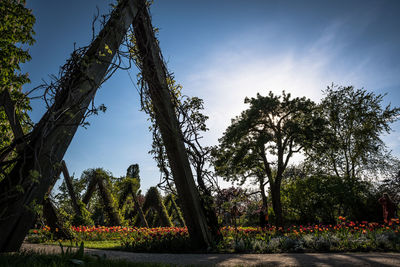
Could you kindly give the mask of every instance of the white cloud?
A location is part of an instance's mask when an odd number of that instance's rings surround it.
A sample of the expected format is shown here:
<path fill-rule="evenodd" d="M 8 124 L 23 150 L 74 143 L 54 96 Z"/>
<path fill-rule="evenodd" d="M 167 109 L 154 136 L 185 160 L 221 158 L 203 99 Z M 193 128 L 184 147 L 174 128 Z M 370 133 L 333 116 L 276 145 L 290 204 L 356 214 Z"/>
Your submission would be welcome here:
<path fill-rule="evenodd" d="M 185 89 L 190 88 L 189 95 L 196 95 L 204 99 L 206 113 L 210 118 L 208 124 L 210 131 L 206 139 L 210 144 L 214 144 L 229 124 L 231 119 L 247 108 L 243 101 L 245 97 L 255 97 L 257 93 L 265 95 L 270 91 L 280 95 L 283 89 L 296 97 L 305 96 L 318 102 L 322 95 L 321 89 L 323 89 L 333 81 L 324 78 L 326 68 L 328 67 L 334 55 L 325 51 L 325 42 L 321 41 L 319 45 L 315 45 L 304 54 L 295 54 L 293 50 L 286 50 L 274 55 L 262 50 L 239 52 L 235 50 L 225 50 L 222 43 L 221 48 L 212 53 L 198 66 L 196 73 L 185 78 L 183 84 Z"/>

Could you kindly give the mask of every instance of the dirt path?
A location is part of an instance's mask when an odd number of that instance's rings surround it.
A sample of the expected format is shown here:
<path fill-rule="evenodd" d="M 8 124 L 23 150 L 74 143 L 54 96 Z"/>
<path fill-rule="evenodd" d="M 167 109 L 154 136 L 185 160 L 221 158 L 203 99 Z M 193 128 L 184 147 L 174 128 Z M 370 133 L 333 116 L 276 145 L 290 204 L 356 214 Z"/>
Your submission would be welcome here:
<path fill-rule="evenodd" d="M 117 251 L 93 249 L 85 249 L 86 254 L 104 256 L 110 259 L 123 259 L 133 262 L 164 263 L 179 265 L 181 266 L 188 265 L 229 266 L 252 266 L 256 265 L 260 266 L 355 266 L 400 266 L 400 253 L 311 253 L 297 254 L 293 253 L 275 254 L 167 254 L 137 253 Z M 22 250 L 31 250 L 46 253 L 60 253 L 60 247 L 47 245 L 23 243 Z"/>

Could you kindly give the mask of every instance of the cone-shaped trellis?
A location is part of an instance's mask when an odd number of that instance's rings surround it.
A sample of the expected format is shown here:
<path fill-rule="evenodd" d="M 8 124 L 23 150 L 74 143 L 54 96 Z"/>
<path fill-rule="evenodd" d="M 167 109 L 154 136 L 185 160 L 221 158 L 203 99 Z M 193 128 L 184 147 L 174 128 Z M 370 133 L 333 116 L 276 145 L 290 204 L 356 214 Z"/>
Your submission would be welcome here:
<path fill-rule="evenodd" d="M 121 210 L 125 204 L 126 201 L 129 196 L 131 196 L 133 200 L 134 204 L 135 214 L 136 212 L 139 216 L 138 223 L 135 225 L 141 226 L 148 227 L 148 223 L 145 216 L 141 206 L 140 205 L 137 198 L 137 192 L 140 186 L 140 182 L 138 178 L 125 177 L 121 184 L 122 191 L 119 200 L 119 209 Z M 129 168 L 128 171 L 129 173 Z"/>
<path fill-rule="evenodd" d="M 165 206 L 162 200 L 162 198 L 156 187 L 150 187 L 146 194 L 145 199 L 145 201 L 143 205 L 143 211 L 145 214 L 150 212 L 151 213 L 158 216 L 161 226 L 163 226 L 172 227 L 173 225 L 170 217 L 169 216 Z M 150 219 L 147 223 L 151 223 Z M 154 223 L 153 225 L 149 225 L 151 226 L 155 226 Z"/>
<path fill-rule="evenodd" d="M 177 220 L 179 226 L 185 227 L 186 226 L 184 221 L 183 216 L 180 209 L 177 204 L 175 200 L 175 196 L 173 194 L 169 194 L 165 197 L 164 204 L 165 206 L 169 215 L 172 220 Z"/>
<path fill-rule="evenodd" d="M 101 167 L 96 169 L 90 169 L 89 180 L 88 187 L 83 199 L 83 204 L 87 205 L 96 189 L 97 189 L 101 199 L 104 206 L 104 210 L 106 214 L 109 221 L 109 225 L 116 226 L 121 225 L 121 219 L 118 212 L 117 207 L 116 208 L 117 203 L 114 203 L 113 197 L 110 188 L 110 184 L 107 178 L 109 177 L 107 175 Z"/>
<path fill-rule="evenodd" d="M 19 249 L 24 238 L 35 220 L 34 211 L 35 205 L 42 203 L 45 195 L 55 182 L 54 177 L 58 167 L 79 125 L 84 121 L 86 113 L 99 87 L 107 74 L 113 58 L 117 51 L 129 27 L 133 22 L 139 53 L 143 63 L 142 68 L 143 77 L 149 88 L 149 92 L 153 103 L 156 121 L 159 126 L 179 196 L 182 202 L 185 219 L 194 247 L 204 248 L 212 243 L 213 239 L 207 224 L 193 177 L 187 155 L 181 137 L 181 133 L 173 107 L 167 81 L 167 74 L 149 16 L 147 2 L 143 0 L 121 0 L 113 11 L 108 21 L 97 37 L 78 59 L 69 61 L 68 70 L 61 78 L 52 105 L 29 134 L 19 138 L 17 148 L 18 156 L 4 179 L 0 180 L 0 252 L 15 251 Z M 97 183 L 106 205 L 111 202 L 109 193 L 105 184 Z M 112 209 L 112 205 L 107 207 L 112 224 L 119 225 L 117 214 Z M 91 189 L 85 197 L 84 202 L 89 202 Z M 3 163 L 4 152 L 0 158 Z"/>

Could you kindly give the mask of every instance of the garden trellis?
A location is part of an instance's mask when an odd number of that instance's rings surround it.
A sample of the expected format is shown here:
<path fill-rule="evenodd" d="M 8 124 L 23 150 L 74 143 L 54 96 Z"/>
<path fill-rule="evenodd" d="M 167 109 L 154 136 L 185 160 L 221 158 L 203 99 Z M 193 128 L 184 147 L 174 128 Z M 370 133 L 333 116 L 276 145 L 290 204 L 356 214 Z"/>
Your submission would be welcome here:
<path fill-rule="evenodd" d="M 129 28 L 133 25 L 139 51 L 143 64 L 142 72 L 155 110 L 155 114 L 167 152 L 178 193 L 183 203 L 183 212 L 193 244 L 197 247 L 205 247 L 213 241 L 202 208 L 185 149 L 175 115 L 167 82 L 167 74 L 158 44 L 154 35 L 146 0 L 123 0 L 118 3 L 104 27 L 88 48 L 75 51 L 63 69 L 62 76 L 53 87 L 49 87 L 46 91 L 50 94 L 49 108 L 31 132 L 21 136 L 16 127 L 14 142 L 1 152 L 2 177 L 0 183 L 0 252 L 19 250 L 23 240 L 35 219 L 34 206 L 42 203 L 45 195 L 54 184 L 56 175 L 66 151 L 77 129 L 91 111 L 90 106 L 99 87 L 119 66 L 113 60 Z M 12 151 L 16 151 L 16 156 L 10 159 L 8 157 Z M 9 115 L 11 124 L 16 118 Z"/>

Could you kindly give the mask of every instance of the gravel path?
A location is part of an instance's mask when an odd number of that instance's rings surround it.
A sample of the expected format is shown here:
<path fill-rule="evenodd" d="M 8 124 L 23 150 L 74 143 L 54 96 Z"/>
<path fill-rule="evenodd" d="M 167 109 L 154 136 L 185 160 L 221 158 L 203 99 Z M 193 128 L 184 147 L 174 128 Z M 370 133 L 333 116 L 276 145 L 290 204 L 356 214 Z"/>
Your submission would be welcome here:
<path fill-rule="evenodd" d="M 104 256 L 110 259 L 123 259 L 133 262 L 166 263 L 182 266 L 189 265 L 228 266 L 252 266 L 256 265 L 261 266 L 400 266 L 400 253 L 308 253 L 258 254 L 167 254 L 137 253 L 95 249 L 85 249 L 86 254 Z M 21 250 L 31 250 L 46 253 L 60 253 L 60 246 L 23 243 Z"/>

